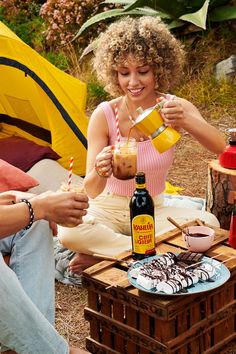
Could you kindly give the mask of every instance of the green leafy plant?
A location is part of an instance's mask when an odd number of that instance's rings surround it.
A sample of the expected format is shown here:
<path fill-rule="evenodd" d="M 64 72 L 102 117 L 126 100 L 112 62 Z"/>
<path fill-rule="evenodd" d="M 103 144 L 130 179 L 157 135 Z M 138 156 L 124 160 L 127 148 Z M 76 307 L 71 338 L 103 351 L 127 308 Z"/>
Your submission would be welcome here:
<path fill-rule="evenodd" d="M 109 97 L 108 93 L 107 93 L 101 85 L 91 76 L 89 79 L 88 84 L 88 106 L 93 108 L 97 106 L 100 102 L 107 100 Z"/>
<path fill-rule="evenodd" d="M 32 47 L 40 51 L 43 47 L 44 37 L 42 33 L 45 29 L 44 24 L 42 19 L 38 17 L 39 12 L 41 5 L 37 1 L 33 0 L 26 1 L 20 0 L 2 0 L 0 8 L 0 20 L 4 23 L 26 43 Z"/>
<path fill-rule="evenodd" d="M 167 22 L 170 29 L 179 28 L 189 23 L 193 24 L 201 29 L 206 29 L 208 21 L 216 22 L 217 21 L 223 21 L 236 19 L 236 6 L 230 5 L 230 0 L 172 0 L 170 1 L 162 0 L 105 0 L 104 4 L 117 4 L 122 6 L 122 8 L 114 9 L 101 13 L 99 13 L 87 20 L 81 27 L 75 37 L 76 38 L 80 36 L 90 28 L 96 24 L 109 19 L 128 15 L 139 16 L 148 15 L 161 17 L 166 22 Z"/>
<path fill-rule="evenodd" d="M 69 71 L 70 69 L 70 67 L 69 62 L 67 58 L 63 53 L 58 51 L 59 52 L 53 51 L 55 52 L 50 51 L 48 52 L 41 52 L 40 54 L 46 59 L 61 70 L 65 71 Z"/>
<path fill-rule="evenodd" d="M 19 22 L 24 20 L 29 21 L 27 20 L 31 20 L 36 16 L 38 16 L 43 1 L 33 0 L 27 0 L 29 1 L 21 0 L 1 0 L 0 3 L 0 7 L 2 15 L 4 15 L 5 19 L 9 21 L 10 22 Z"/>

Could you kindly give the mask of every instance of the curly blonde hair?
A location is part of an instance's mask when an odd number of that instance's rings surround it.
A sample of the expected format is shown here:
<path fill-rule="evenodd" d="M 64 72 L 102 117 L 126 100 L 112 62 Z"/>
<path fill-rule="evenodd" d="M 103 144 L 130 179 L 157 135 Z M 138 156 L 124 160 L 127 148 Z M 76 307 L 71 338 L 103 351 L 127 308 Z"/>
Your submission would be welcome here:
<path fill-rule="evenodd" d="M 164 23 L 157 17 L 146 16 L 134 18 L 128 16 L 111 24 L 104 33 L 99 36 L 97 49 L 95 51 L 95 56 L 93 64 L 99 80 L 104 86 L 106 91 L 114 96 L 124 95 L 119 85 L 117 74 L 117 67 L 127 62 L 128 55 L 131 54 L 137 59 L 137 62 L 150 65 L 153 68 L 156 82 L 156 89 L 160 92 L 165 92 L 172 89 L 174 85 L 178 82 L 181 76 L 184 60 L 184 52 L 180 43 L 170 32 Z"/>

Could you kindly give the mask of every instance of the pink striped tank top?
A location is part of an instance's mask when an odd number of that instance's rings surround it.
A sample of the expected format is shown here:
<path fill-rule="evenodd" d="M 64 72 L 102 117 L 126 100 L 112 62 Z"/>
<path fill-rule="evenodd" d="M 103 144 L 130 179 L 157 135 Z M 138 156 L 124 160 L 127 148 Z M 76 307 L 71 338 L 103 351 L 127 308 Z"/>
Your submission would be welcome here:
<path fill-rule="evenodd" d="M 137 167 L 138 171 L 144 172 L 146 176 L 146 185 L 149 192 L 153 197 L 163 192 L 165 188 L 165 182 L 167 175 L 169 169 L 173 161 L 174 153 L 174 146 L 165 152 L 160 154 L 153 146 L 150 140 L 146 140 L 138 143 L 138 156 Z M 107 181 L 106 190 L 111 193 L 123 196 L 132 196 L 135 188 L 135 183 L 134 179 L 124 181 L 116 178 L 112 175 Z M 117 135 L 116 130 L 116 123 L 114 111 L 108 102 L 103 102 L 99 105 L 103 110 L 107 121 L 109 132 L 109 145 L 114 145 L 116 140 Z"/>

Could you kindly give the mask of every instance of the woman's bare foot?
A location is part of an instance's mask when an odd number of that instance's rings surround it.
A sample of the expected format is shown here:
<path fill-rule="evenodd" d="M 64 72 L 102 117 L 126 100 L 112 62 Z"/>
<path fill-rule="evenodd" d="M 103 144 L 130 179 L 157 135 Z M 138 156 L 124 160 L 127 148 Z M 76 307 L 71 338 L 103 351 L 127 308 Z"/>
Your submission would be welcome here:
<path fill-rule="evenodd" d="M 69 263 L 69 270 L 74 273 L 77 274 L 81 274 L 82 271 L 87 268 L 101 261 L 102 260 L 91 255 L 83 254 L 82 253 L 78 254 L 76 252 L 76 254 L 73 258 Z"/>

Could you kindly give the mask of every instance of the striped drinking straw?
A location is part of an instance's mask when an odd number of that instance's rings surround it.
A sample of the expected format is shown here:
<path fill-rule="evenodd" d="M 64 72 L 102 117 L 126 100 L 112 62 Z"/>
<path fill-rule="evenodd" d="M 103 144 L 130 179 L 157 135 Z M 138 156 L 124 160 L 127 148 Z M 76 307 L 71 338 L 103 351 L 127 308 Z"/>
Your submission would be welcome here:
<path fill-rule="evenodd" d="M 120 144 L 120 134 L 119 125 L 118 110 L 117 104 L 115 104 L 115 112 L 116 126 L 117 140 Z"/>
<path fill-rule="evenodd" d="M 72 172 L 74 159 L 72 156 L 70 159 L 69 171 L 68 180 L 68 190 L 70 190 L 70 186 L 72 181 Z"/>

